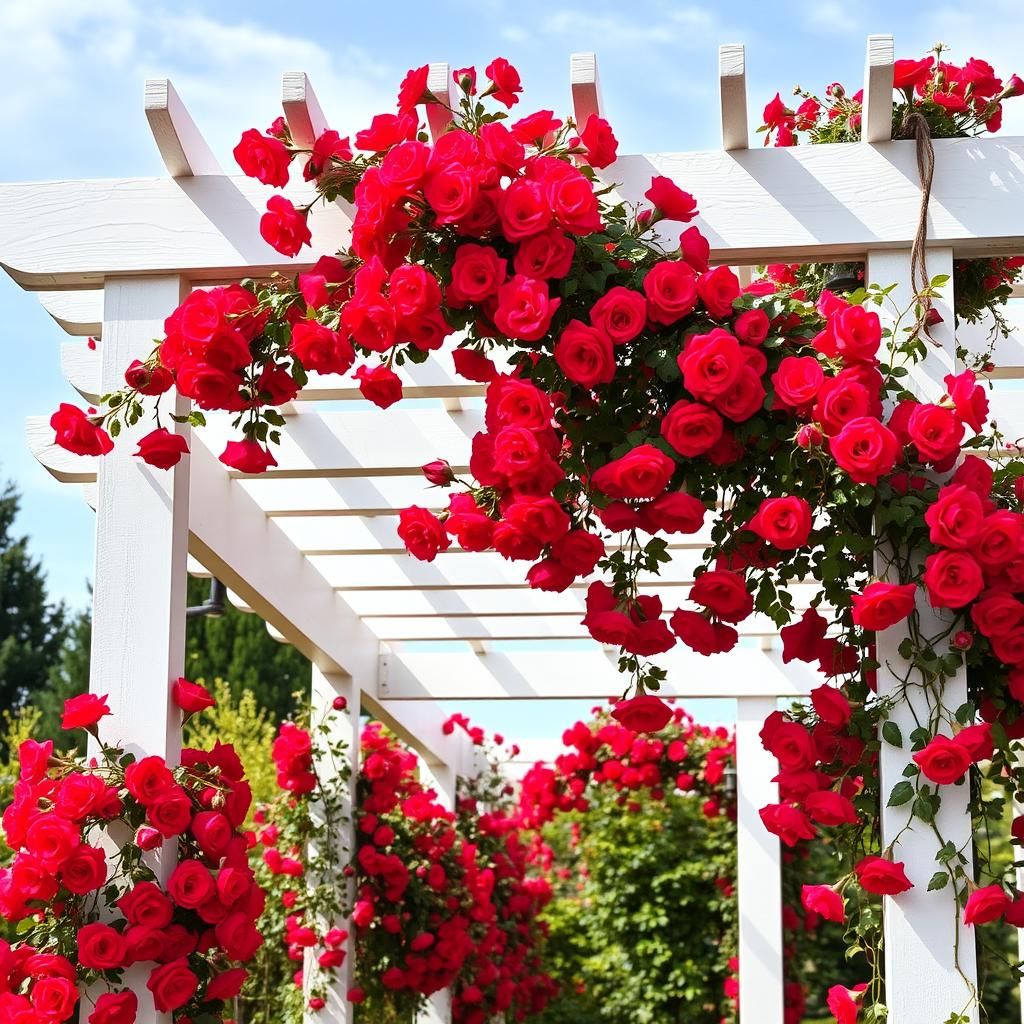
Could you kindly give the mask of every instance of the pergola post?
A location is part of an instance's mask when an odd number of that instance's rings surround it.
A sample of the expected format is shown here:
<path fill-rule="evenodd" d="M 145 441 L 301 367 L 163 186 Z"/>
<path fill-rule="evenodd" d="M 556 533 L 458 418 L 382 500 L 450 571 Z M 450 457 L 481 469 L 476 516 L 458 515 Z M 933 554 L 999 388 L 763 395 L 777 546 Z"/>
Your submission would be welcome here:
<path fill-rule="evenodd" d="M 335 871 L 339 876 L 356 847 L 356 790 L 360 751 L 359 683 L 354 678 L 338 673 L 325 673 L 314 664 L 312 668 L 311 717 L 317 775 L 322 785 L 331 785 L 341 767 L 330 754 L 328 747 L 339 741 L 345 742 L 350 773 L 344 819 L 333 824 L 333 862 Z M 317 921 L 318 932 L 339 926 L 350 932 L 345 963 L 338 971 L 335 985 L 326 993 L 326 1005 L 319 1011 L 308 1010 L 308 1002 L 318 949 L 307 949 L 304 976 L 307 1007 L 304 1017 L 309 1024 L 353 1024 L 354 1006 L 348 1002 L 347 993 L 354 986 L 355 952 L 354 934 L 350 921 Z M 337 697 L 345 697 L 348 711 L 335 711 L 333 705 Z M 322 815 L 322 809 L 313 804 L 311 811 L 314 816 Z M 309 878 L 306 883 L 314 887 L 320 879 Z M 350 879 L 349 887 L 350 904 L 353 884 Z M 318 731 L 325 722 L 327 732 Z M 312 846 L 311 856 L 319 852 Z"/>
<path fill-rule="evenodd" d="M 90 674 L 90 691 L 108 695 L 113 716 L 99 723 L 104 741 L 118 741 L 138 757 L 158 755 L 177 765 L 181 744 L 181 716 L 171 699 L 171 683 L 183 673 L 184 659 L 189 492 L 189 460 L 186 456 L 171 472 L 149 467 L 133 455 L 136 440 L 154 427 L 148 419 L 123 431 L 115 450 L 102 460 L 99 467 Z M 123 382 L 124 368 L 135 358 L 145 359 L 163 328 L 163 320 L 183 298 L 183 283 L 177 275 L 154 278 L 109 279 L 105 282 L 101 382 L 103 392 L 115 391 Z M 171 1016 L 156 1013 L 144 985 L 149 971 L 141 965 L 126 972 L 125 985 L 140 993 L 138 1024 L 166 1024 Z M 175 865 L 175 843 L 168 843 L 149 861 L 164 882 Z M 187 402 L 180 397 L 163 399 L 162 414 L 187 411 Z M 167 418 L 165 426 L 188 432 Z"/>
<path fill-rule="evenodd" d="M 883 901 L 886 997 L 889 1024 L 917 1024 L 922 1021 L 942 1021 L 954 1013 L 963 1013 L 972 1024 L 978 1020 L 976 958 L 973 932 L 962 925 L 953 885 L 931 892 L 927 889 L 931 874 L 942 867 L 934 858 L 939 845 L 935 830 L 967 858 L 966 873 L 972 876 L 972 824 L 968 809 L 969 785 L 941 786 L 941 807 L 932 826 L 910 816 L 909 805 L 886 807 L 888 794 L 911 762 L 909 734 L 930 720 L 927 698 L 909 664 L 899 655 L 899 645 L 908 634 L 905 622 L 877 634 L 878 696 L 882 699 L 900 690 L 909 677 L 904 699 L 896 699 L 891 717 L 903 736 L 901 748 L 882 740 L 879 758 L 882 801 L 882 847 L 894 844 L 892 859 L 905 862 L 914 889 Z M 956 370 L 952 284 L 953 254 L 949 247 L 928 250 L 928 275 L 949 275 L 941 297 L 933 303 L 943 321 L 932 328 L 928 358 L 911 370 L 908 387 L 923 401 L 936 401 L 944 391 L 943 376 Z M 883 285 L 898 284 L 891 297 L 899 310 L 913 305 L 910 250 L 868 252 L 867 280 Z M 966 672 L 963 668 L 943 686 L 941 698 L 946 707 L 955 710 L 967 700 Z M 924 638 L 939 633 L 945 618 L 919 597 L 920 632 Z M 880 311 L 892 326 L 894 310 L 887 306 Z M 885 573 L 884 562 L 877 562 L 878 573 Z M 897 342 L 908 320 L 898 327 Z"/>
<path fill-rule="evenodd" d="M 737 699 L 736 740 L 737 822 L 737 888 L 739 928 L 739 1019 L 744 1024 L 782 1024 L 784 1008 L 783 984 L 781 861 L 779 840 L 762 825 L 759 813 L 761 807 L 778 801 L 778 786 L 772 780 L 779 769 L 774 756 L 763 748 L 759 734 L 765 719 L 777 708 L 777 700 L 772 697 L 741 697 Z"/>

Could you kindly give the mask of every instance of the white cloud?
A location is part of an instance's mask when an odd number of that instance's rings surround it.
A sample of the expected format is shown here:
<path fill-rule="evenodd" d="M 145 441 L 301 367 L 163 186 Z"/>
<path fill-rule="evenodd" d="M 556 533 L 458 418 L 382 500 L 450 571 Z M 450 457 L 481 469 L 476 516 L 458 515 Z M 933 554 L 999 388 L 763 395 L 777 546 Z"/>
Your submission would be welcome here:
<path fill-rule="evenodd" d="M 809 27 L 817 31 L 832 34 L 844 34 L 856 32 L 861 28 L 858 20 L 851 16 L 840 2 L 836 0 L 813 0 L 806 6 L 804 16 Z"/>
<path fill-rule="evenodd" d="M 697 7 L 670 7 L 660 10 L 642 12 L 601 14 L 577 9 L 559 9 L 540 19 L 539 28 L 544 34 L 577 37 L 600 45 L 603 49 L 669 45 L 690 47 L 704 45 L 717 26 L 716 18 L 705 9 Z"/>

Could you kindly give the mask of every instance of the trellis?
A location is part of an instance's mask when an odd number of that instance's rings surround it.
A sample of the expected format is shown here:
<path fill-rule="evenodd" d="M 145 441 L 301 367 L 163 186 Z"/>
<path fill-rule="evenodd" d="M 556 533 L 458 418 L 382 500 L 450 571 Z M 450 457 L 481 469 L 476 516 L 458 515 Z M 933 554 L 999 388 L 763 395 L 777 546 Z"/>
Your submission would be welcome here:
<path fill-rule="evenodd" d="M 132 458 L 132 431 L 100 465 L 55 448 L 45 418 L 28 421 L 28 442 L 37 459 L 59 480 L 82 485 L 97 514 L 91 685 L 106 694 L 132 750 L 174 757 L 181 738 L 167 683 L 182 673 L 187 569 L 225 580 L 237 604 L 264 617 L 272 631 L 313 659 L 312 700 L 321 706 L 337 695 L 380 718 L 419 751 L 445 800 L 453 800 L 456 776 L 473 772 L 473 754 L 464 737 L 444 734 L 439 700 L 603 698 L 622 690 L 613 653 L 584 642 L 582 585 L 561 594 L 536 593 L 499 557 L 452 550 L 427 566 L 406 555 L 395 533 L 397 508 L 434 502 L 418 467 L 438 456 L 464 467 L 471 437 L 482 426 L 481 388 L 458 378 L 444 357 L 401 369 L 410 408 L 369 412 L 350 379 L 316 378 L 285 411 L 288 423 L 276 468 L 255 479 L 227 469 L 215 459 L 230 428 L 221 417 L 190 437 L 192 455 L 166 474 Z M 97 350 L 65 343 L 60 360 L 68 381 L 89 401 L 117 387 L 131 358 L 145 358 L 167 315 L 190 288 L 247 276 L 296 273 L 304 264 L 284 261 L 257 234 L 264 191 L 249 179 L 224 173 L 168 80 L 146 83 L 145 110 L 168 177 L 0 185 L 0 262 L 16 283 L 37 296 L 65 332 L 103 338 Z M 913 143 L 891 141 L 893 37 L 868 39 L 862 143 L 788 149 L 748 150 L 744 47 L 722 46 L 719 61 L 723 145 L 720 151 L 624 156 L 606 174 L 628 199 L 640 196 L 654 173 L 667 174 L 698 197 L 713 262 L 745 267 L 756 263 L 867 259 L 869 280 L 896 285 L 904 305 L 910 300 L 910 251 L 921 200 Z M 663 657 L 670 695 L 737 698 L 740 1011 L 745 1024 L 782 1024 L 781 916 L 778 842 L 762 829 L 757 808 L 777 800 L 774 760 L 761 749 L 757 730 L 780 697 L 801 697 L 820 680 L 802 666 L 780 664 L 774 624 L 757 615 L 743 625 L 744 646 L 717 662 L 679 651 Z M 954 257 L 1024 253 L 1024 138 L 935 141 L 936 170 L 929 215 L 929 272 L 951 275 Z M 885 903 L 886 975 L 891 1024 L 941 1020 L 965 1003 L 975 973 L 973 949 L 961 944 L 962 978 L 952 963 L 956 919 L 950 891 L 930 893 L 922 886 Z M 293 138 L 305 146 L 328 125 L 306 75 L 284 76 L 282 103 Z M 664 575 L 640 581 L 673 608 L 685 597 L 705 539 L 676 544 Z M 936 303 L 944 321 L 933 333 L 939 344 L 915 383 L 928 396 L 955 361 L 951 283 Z M 577 53 L 569 64 L 572 105 L 579 122 L 601 108 L 595 57 Z M 351 210 L 342 203 L 319 209 L 311 220 L 314 253 L 335 250 L 348 231 Z M 964 787 L 944 794 L 940 827 L 956 844 L 970 849 Z M 923 878 L 934 853 L 913 830 L 901 840 L 901 857 Z M 999 377 L 1024 377 L 1024 354 L 1014 337 L 996 348 Z M 1024 435 L 1011 393 L 995 393 L 996 418 L 1008 437 Z M 338 1024 L 352 1020 L 344 979 L 318 1020 Z M 908 752 L 882 745 L 883 782 L 901 776 Z M 900 626 L 879 637 L 881 661 L 899 665 Z M 447 97 L 452 84 L 448 64 L 431 65 L 431 89 Z M 425 1019 L 444 1020 L 449 1014 L 445 997 L 436 997 Z M 905 822 L 883 811 L 884 840 Z M 954 707 L 966 692 L 963 672 L 950 685 Z M 142 1024 L 166 1024 L 166 1018 L 143 1008 Z M 296 202 L 310 199 L 309 185 L 288 192 Z M 880 692 L 895 685 L 883 670 Z"/>

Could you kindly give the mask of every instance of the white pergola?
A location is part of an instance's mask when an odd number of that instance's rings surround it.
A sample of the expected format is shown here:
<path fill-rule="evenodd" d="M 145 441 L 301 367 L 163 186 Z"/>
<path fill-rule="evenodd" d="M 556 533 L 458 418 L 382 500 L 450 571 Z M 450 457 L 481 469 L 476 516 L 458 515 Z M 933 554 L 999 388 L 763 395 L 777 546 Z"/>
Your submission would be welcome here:
<path fill-rule="evenodd" d="M 168 682 L 182 673 L 186 571 L 215 575 L 226 583 L 236 604 L 263 616 L 272 632 L 312 658 L 314 702 L 326 703 L 337 693 L 383 721 L 419 752 L 445 798 L 453 799 L 456 776 L 474 771 L 473 752 L 464 736 L 443 734 L 440 700 L 606 698 L 622 691 L 614 652 L 584 641 L 582 583 L 559 595 L 534 592 L 524 584 L 522 569 L 496 556 L 451 550 L 427 565 L 408 557 L 396 535 L 397 509 L 413 503 L 440 508 L 445 492 L 427 489 L 419 467 L 438 456 L 465 468 L 473 434 L 482 428 L 482 388 L 455 376 L 449 353 L 401 370 L 408 403 L 384 413 L 364 403 L 350 378 L 314 378 L 289 407 L 277 466 L 258 478 L 240 475 L 216 461 L 230 428 L 219 416 L 189 438 L 192 454 L 169 473 L 152 470 L 132 456 L 137 431 L 126 431 L 103 461 L 77 457 L 55 447 L 46 416 L 28 421 L 28 443 L 39 462 L 60 481 L 81 485 L 97 514 L 92 687 L 107 694 L 126 741 L 142 752 L 176 756 L 180 721 L 168 698 Z M 61 364 L 69 383 L 88 401 L 119 386 L 127 363 L 147 355 L 165 317 L 191 288 L 248 276 L 295 273 L 310 264 L 285 260 L 262 241 L 257 228 L 267 193 L 257 182 L 222 171 L 168 80 L 146 83 L 145 113 L 169 174 L 165 177 L 0 185 L 0 264 L 23 289 L 34 292 L 64 332 L 103 339 L 95 351 L 75 340 L 62 347 Z M 638 199 L 656 173 L 669 175 L 698 198 L 713 262 L 743 268 L 758 263 L 867 258 L 869 277 L 910 300 L 910 246 L 917 228 L 920 193 L 913 143 L 891 141 L 893 37 L 872 35 L 868 40 L 863 143 L 787 149 L 749 149 L 743 46 L 721 47 L 722 150 L 623 156 L 603 175 Z M 740 949 L 740 1011 L 745 1024 L 782 1024 L 781 907 L 778 842 L 763 830 L 757 809 L 777 799 L 775 760 L 762 750 L 757 731 L 780 697 L 801 697 L 822 680 L 804 665 L 781 665 L 773 623 L 757 615 L 743 625 L 743 647 L 716 661 L 680 650 L 663 657 L 670 695 L 737 698 Z M 1024 138 L 935 141 L 936 169 L 929 216 L 929 272 L 951 274 L 953 257 L 1024 253 Z M 954 916 L 950 892 L 925 893 L 930 867 L 915 890 L 885 903 L 888 997 L 892 1024 L 939 1020 L 967 1002 L 967 987 L 952 965 Z M 328 124 L 304 73 L 284 75 L 282 105 L 294 140 L 307 146 Z M 674 545 L 674 559 L 661 575 L 641 582 L 671 610 L 685 600 L 706 537 Z M 578 122 L 600 109 L 596 60 L 590 53 L 571 57 L 571 99 Z M 939 301 L 941 347 L 916 384 L 931 395 L 954 361 L 951 285 Z M 315 212 L 310 260 L 345 243 L 352 210 L 341 202 Z M 965 792 L 944 793 L 941 827 L 960 847 L 969 837 Z M 1000 343 L 996 356 L 1002 377 L 1024 377 L 1024 354 L 1016 338 Z M 900 841 L 903 860 L 932 865 L 929 837 L 913 830 Z M 1024 435 L 1012 394 L 994 395 L 1006 435 Z M 317 1020 L 336 1024 L 352 1020 L 343 982 Z M 899 778 L 910 754 L 883 745 L 883 781 Z M 447 63 L 431 65 L 431 89 L 446 94 L 452 81 Z M 898 626 L 880 640 L 893 663 L 901 634 Z M 448 1019 L 446 998 L 435 996 L 426 1020 Z M 966 942 L 960 956 L 968 979 L 975 977 L 973 953 Z M 167 1024 L 142 999 L 141 1024 Z M 906 820 L 889 810 L 883 826 L 891 836 Z M 296 182 L 290 198 L 309 201 L 310 187 Z M 797 604 L 813 597 L 811 586 L 799 586 Z M 353 714 L 352 759 L 358 748 Z"/>

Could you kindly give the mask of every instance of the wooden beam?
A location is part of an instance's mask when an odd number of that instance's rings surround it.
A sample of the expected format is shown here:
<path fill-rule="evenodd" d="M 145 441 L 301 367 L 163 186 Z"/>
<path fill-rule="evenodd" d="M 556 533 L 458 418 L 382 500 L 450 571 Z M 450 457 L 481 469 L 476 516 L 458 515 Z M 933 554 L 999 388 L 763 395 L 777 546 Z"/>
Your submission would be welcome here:
<path fill-rule="evenodd" d="M 378 677 L 378 696 L 387 703 L 418 700 L 563 699 L 603 699 L 621 694 L 630 682 L 617 671 L 617 651 L 604 652 L 592 643 L 581 643 L 569 649 L 527 649 L 489 652 L 483 655 L 448 650 L 430 653 L 382 649 Z M 809 667 L 795 663 L 783 666 L 779 655 L 750 648 L 738 648 L 720 658 L 707 658 L 690 651 L 678 648 L 653 660 L 669 669 L 668 679 L 661 693 L 682 698 L 777 697 L 802 697 L 824 679 Z"/>
<path fill-rule="evenodd" d="M 602 104 L 596 53 L 590 52 L 581 52 L 570 54 L 570 87 L 574 121 L 581 131 L 591 115 L 602 116 Z"/>
<path fill-rule="evenodd" d="M 223 175 L 222 169 L 168 78 L 147 79 L 145 84 L 144 103 L 146 117 L 165 166 L 173 179 L 201 175 Z"/>
<path fill-rule="evenodd" d="M 98 284 L 106 276 L 176 273 L 205 282 L 234 276 L 294 273 L 310 264 L 281 258 L 259 237 L 259 221 L 269 193 L 256 181 L 205 174 L 195 178 L 31 183 L 0 185 L 0 263 L 21 286 L 33 290 L 62 290 Z M 666 174 L 700 198 L 701 217 L 694 221 L 709 238 L 713 262 L 735 264 L 843 258 L 909 245 L 917 228 L 919 193 L 914 144 L 907 141 L 866 146 L 847 144 L 701 153 L 625 156 L 616 161 L 615 174 L 625 200 L 637 200 L 649 187 L 652 174 Z M 930 210 L 931 243 L 952 246 L 957 257 L 1024 252 L 1024 138 L 936 139 L 936 172 Z M 313 247 L 302 251 L 304 260 L 346 244 L 350 220 L 336 204 L 318 207 L 312 219 Z M 298 182 L 289 192 L 295 201 L 310 201 L 312 190 Z"/>
<path fill-rule="evenodd" d="M 453 80 L 450 65 L 445 62 L 429 63 L 427 90 L 438 102 L 426 104 L 425 108 L 431 139 L 436 142 L 439 137 L 446 132 L 452 121 L 452 110 L 457 110 L 461 95 Z"/>
<path fill-rule="evenodd" d="M 102 291 L 98 289 L 57 292 L 38 292 L 37 296 L 42 306 L 65 332 L 73 336 L 100 337 L 102 329 L 102 308 L 103 304 Z"/>
<path fill-rule="evenodd" d="M 869 35 L 867 41 L 861 132 L 862 141 L 874 144 L 891 141 L 892 135 L 893 87 L 894 63 L 894 40 L 892 35 Z"/>
<path fill-rule="evenodd" d="M 286 121 L 293 140 L 301 148 L 311 148 L 315 139 L 330 126 L 321 108 L 308 76 L 303 72 L 285 72 L 282 81 L 282 105 Z"/>
<path fill-rule="evenodd" d="M 745 66 L 745 50 L 743 44 L 727 44 L 719 47 L 719 80 L 722 134 L 722 148 L 728 152 L 748 149 L 748 129 Z"/>

